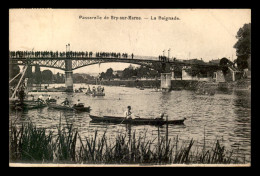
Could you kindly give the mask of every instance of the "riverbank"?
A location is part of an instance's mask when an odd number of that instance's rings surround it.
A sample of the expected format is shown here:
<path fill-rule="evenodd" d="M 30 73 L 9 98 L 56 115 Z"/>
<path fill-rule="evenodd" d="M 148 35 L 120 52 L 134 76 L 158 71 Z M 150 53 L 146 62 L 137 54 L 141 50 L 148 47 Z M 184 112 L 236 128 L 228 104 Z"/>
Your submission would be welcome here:
<path fill-rule="evenodd" d="M 116 86 L 131 87 L 135 87 L 152 88 L 160 88 L 161 81 L 159 80 L 109 80 L 105 80 L 100 83 L 101 85 L 112 86 Z M 172 90 L 179 89 L 183 89 L 188 90 L 195 89 L 196 85 L 198 81 L 192 80 L 171 80 L 171 88 Z M 88 81 L 87 84 L 97 85 L 95 81 Z"/>
<path fill-rule="evenodd" d="M 214 90 L 220 89 L 219 90 L 227 89 L 230 90 L 251 90 L 251 80 L 247 79 L 243 79 L 245 80 L 240 80 L 232 82 L 221 82 L 217 83 L 215 82 L 211 82 L 192 80 L 171 80 L 171 90 L 197 90 L 202 88 Z M 104 81 L 97 83 L 99 84 L 109 86 L 134 87 L 153 88 L 160 88 L 161 81 L 159 80 L 102 80 Z M 40 89 L 30 89 L 29 92 L 65 92 L 66 88 L 61 86 L 56 88 L 49 88 L 45 86 Z M 85 83 L 85 84 L 96 85 L 96 81 L 92 80 Z"/>
<path fill-rule="evenodd" d="M 225 89 L 246 90 L 250 90 L 251 88 L 251 80 L 245 79 L 244 80 L 240 80 L 232 82 L 220 82 L 218 83 L 214 82 L 210 82 L 194 80 L 171 80 L 171 90 L 196 90 L 199 88 L 204 87 L 207 89 L 215 89 L 213 90 L 220 89 Z M 116 86 L 133 87 L 154 88 L 160 88 L 161 81 L 159 80 L 105 80 L 101 82 L 98 84 L 109 86 Z M 96 85 L 96 81 L 88 81 L 86 84 Z"/>

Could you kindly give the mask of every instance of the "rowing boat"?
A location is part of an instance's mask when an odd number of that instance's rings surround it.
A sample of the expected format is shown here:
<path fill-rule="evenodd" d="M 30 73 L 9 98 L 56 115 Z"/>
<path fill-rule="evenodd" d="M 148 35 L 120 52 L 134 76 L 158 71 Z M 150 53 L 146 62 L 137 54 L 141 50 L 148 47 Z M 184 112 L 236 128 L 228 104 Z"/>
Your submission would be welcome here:
<path fill-rule="evenodd" d="M 74 105 L 73 108 L 77 111 L 86 112 L 90 112 L 91 109 L 90 106 L 86 107 L 83 106 L 85 105 L 80 106 Z"/>
<path fill-rule="evenodd" d="M 73 106 L 65 105 L 52 104 L 48 104 L 49 109 L 50 108 L 62 110 L 72 110 L 70 111 L 74 110 L 82 112 L 90 112 L 91 109 L 90 106 L 86 107 L 83 106 L 85 105 L 81 106 L 77 106 L 75 103 Z"/>
<path fill-rule="evenodd" d="M 84 94 L 88 95 L 95 96 L 105 96 L 105 93 L 101 92 L 87 92 Z"/>
<path fill-rule="evenodd" d="M 179 120 L 168 120 L 168 121 L 164 119 L 158 118 L 153 119 L 149 118 L 141 118 L 127 119 L 124 117 L 106 116 L 101 117 L 99 116 L 89 115 L 92 120 L 92 122 L 104 122 L 108 123 L 123 124 L 127 124 L 144 125 L 159 125 L 170 124 L 174 124 L 178 125 L 179 124 L 183 124 L 186 119 L 186 118 Z"/>
<path fill-rule="evenodd" d="M 67 105 L 51 104 L 48 104 L 49 109 L 50 108 L 64 110 L 74 110 L 71 106 Z"/>
<path fill-rule="evenodd" d="M 29 102 L 25 103 L 22 104 L 20 102 L 18 105 L 18 103 L 16 104 L 11 104 L 10 108 L 14 110 L 25 110 L 38 109 L 43 108 L 47 106 L 46 104 L 37 102 Z"/>

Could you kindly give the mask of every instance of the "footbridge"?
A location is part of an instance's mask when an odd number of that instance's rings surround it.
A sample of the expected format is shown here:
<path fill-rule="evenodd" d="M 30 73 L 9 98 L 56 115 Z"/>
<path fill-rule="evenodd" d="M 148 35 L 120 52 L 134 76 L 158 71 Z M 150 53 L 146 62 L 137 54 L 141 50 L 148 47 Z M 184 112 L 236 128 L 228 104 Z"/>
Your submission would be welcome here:
<path fill-rule="evenodd" d="M 185 61 L 177 60 L 166 60 L 162 61 L 162 60 L 135 58 L 105 57 L 72 57 L 68 56 L 64 57 L 23 57 L 9 56 L 9 64 L 35 66 L 37 65 L 41 67 L 46 67 L 58 69 L 65 71 L 65 84 L 68 91 L 73 91 L 73 80 L 72 75 L 74 70 L 87 66 L 97 64 L 117 62 L 120 63 L 127 63 L 140 65 L 145 66 L 152 69 L 158 70 L 160 65 L 164 71 L 167 65 L 172 71 L 176 67 L 186 68 L 188 67 L 195 66 L 199 68 L 206 68 L 210 70 L 217 70 L 221 68 L 218 64 L 202 63 L 193 63 Z"/>

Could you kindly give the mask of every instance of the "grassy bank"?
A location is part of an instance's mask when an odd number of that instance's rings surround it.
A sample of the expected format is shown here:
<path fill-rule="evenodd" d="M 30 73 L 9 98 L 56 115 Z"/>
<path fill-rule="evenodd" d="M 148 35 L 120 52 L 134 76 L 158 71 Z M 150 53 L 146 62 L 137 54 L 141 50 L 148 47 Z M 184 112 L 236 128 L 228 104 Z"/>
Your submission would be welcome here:
<path fill-rule="evenodd" d="M 187 144 L 179 144 L 178 136 L 175 138 L 168 138 L 168 132 L 165 136 L 161 136 L 158 130 L 158 137 L 152 140 L 148 140 L 145 133 L 143 136 L 136 136 L 135 132 L 131 133 L 130 136 L 127 134 L 118 134 L 113 141 L 109 140 L 108 136 L 105 132 L 101 137 L 97 137 L 98 133 L 96 130 L 93 137 L 82 139 L 77 130 L 73 130 L 72 125 L 68 125 L 64 127 L 59 126 L 56 135 L 52 132 L 47 132 L 47 130 L 38 128 L 32 124 L 28 123 L 18 127 L 14 124 L 10 124 L 10 138 L 9 142 L 10 156 L 10 162 L 55 163 L 69 163 L 122 164 L 192 164 L 228 164 L 232 163 L 235 164 L 240 162 L 238 157 L 233 156 L 233 151 L 229 152 L 222 146 L 218 140 L 210 150 L 205 150 L 205 147 L 199 148 L 194 146 L 194 141 L 192 138 Z"/>

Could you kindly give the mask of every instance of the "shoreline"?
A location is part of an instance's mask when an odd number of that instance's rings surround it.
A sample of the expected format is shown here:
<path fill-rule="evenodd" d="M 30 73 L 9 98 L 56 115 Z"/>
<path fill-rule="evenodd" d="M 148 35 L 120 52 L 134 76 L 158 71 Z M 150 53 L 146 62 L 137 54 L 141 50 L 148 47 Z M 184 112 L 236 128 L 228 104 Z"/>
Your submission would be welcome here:
<path fill-rule="evenodd" d="M 193 80 L 171 80 L 171 90 L 196 90 L 200 88 L 201 86 L 207 89 L 212 89 L 216 90 L 219 89 L 224 90 L 222 89 L 229 90 L 251 90 L 251 80 L 240 80 L 233 82 L 218 82 L 220 83 L 213 82 L 209 82 Z M 160 80 L 105 80 L 101 82 L 100 83 L 99 81 L 100 85 L 107 86 L 129 87 L 138 87 L 136 88 L 142 87 L 146 89 L 149 89 L 160 88 Z M 64 87 L 60 87 L 58 88 L 50 88 L 38 90 L 28 91 L 31 92 L 66 92 Z M 73 83 L 76 84 L 97 85 L 96 81 L 92 80 L 94 81 L 90 81 L 83 83 Z M 50 83 L 47 85 L 52 84 L 60 84 L 64 85 L 64 83 Z"/>

